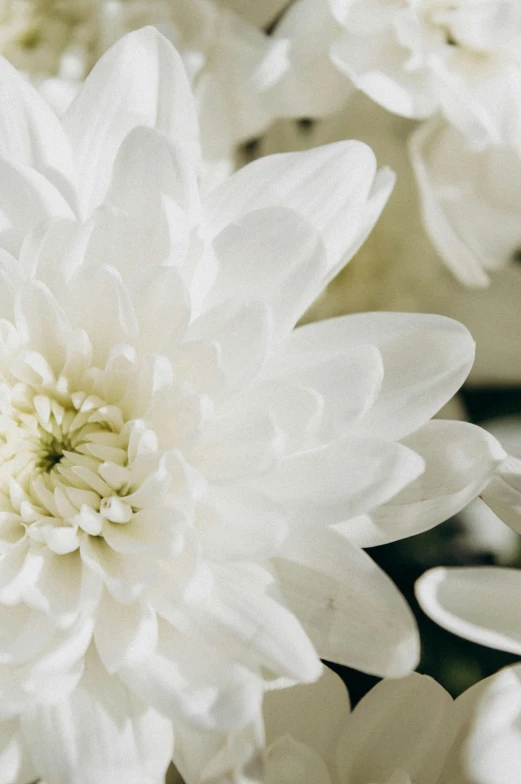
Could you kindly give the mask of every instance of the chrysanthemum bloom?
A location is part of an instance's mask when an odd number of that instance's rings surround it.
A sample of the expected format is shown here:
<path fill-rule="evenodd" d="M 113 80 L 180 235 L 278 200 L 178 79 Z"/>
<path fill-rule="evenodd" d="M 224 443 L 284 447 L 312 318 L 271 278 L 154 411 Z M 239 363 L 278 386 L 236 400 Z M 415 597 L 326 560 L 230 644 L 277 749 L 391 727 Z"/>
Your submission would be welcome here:
<path fill-rule="evenodd" d="M 455 701 L 433 678 L 415 673 L 403 679 L 383 681 L 373 688 L 351 713 L 347 691 L 340 678 L 327 668 L 318 683 L 266 694 L 263 711 L 264 725 L 257 731 L 265 747 L 255 752 L 249 760 L 241 763 L 241 752 L 253 746 L 255 735 L 251 732 L 232 738 L 228 737 L 200 747 L 198 756 L 192 759 L 188 781 L 227 784 L 238 782 L 261 782 L 265 784 L 401 784 L 470 784 L 480 779 L 472 778 L 468 769 L 468 745 L 476 713 L 480 718 L 487 713 L 480 703 L 486 688 L 498 690 L 497 677 L 478 683 Z M 504 744 L 510 753 L 510 763 L 517 746 L 509 737 Z M 502 699 L 496 698 L 495 716 L 501 704 L 508 708 L 510 704 L 503 693 Z M 474 759 L 473 772 L 481 770 Z M 508 722 L 503 718 L 503 729 Z"/>
<path fill-rule="evenodd" d="M 169 42 L 151 28 L 126 37 L 99 62 L 61 123 L 32 88 L 5 62 L 0 63 L 0 221 L 2 322 L 0 332 L 1 404 L 0 719 L 18 721 L 36 771 L 47 782 L 154 784 L 172 749 L 171 722 L 210 731 L 245 725 L 256 717 L 267 681 L 272 687 L 317 680 L 322 669 L 318 655 L 381 675 L 402 676 L 416 666 L 419 643 L 413 616 L 396 588 L 360 548 L 410 535 L 446 519 L 479 492 L 504 454 L 495 439 L 471 424 L 427 421 L 458 389 L 473 362 L 473 341 L 464 327 L 443 317 L 369 313 L 292 330 L 302 313 L 365 239 L 388 196 L 393 175 L 376 171 L 374 154 L 360 142 L 345 142 L 304 153 L 263 159 L 237 173 L 200 203 L 197 178 L 199 156 L 196 115 L 182 63 Z M 85 726 L 98 727 L 86 743 Z"/>

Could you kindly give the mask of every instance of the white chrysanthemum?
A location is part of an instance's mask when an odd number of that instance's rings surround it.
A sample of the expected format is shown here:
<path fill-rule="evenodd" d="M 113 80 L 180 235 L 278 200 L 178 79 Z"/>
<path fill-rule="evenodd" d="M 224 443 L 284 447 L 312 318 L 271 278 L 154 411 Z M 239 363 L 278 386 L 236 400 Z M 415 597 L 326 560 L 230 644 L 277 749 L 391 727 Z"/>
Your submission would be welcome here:
<path fill-rule="evenodd" d="M 521 11 L 517 0 L 455 0 L 299 0 L 290 9 L 281 22 L 276 34 L 289 40 L 291 58 L 298 63 L 308 48 L 307 63 L 314 63 L 318 78 L 311 76 L 308 88 L 298 89 L 301 94 L 312 93 L 309 114 L 320 108 L 320 94 L 326 94 L 331 102 L 330 112 L 339 106 L 335 99 L 341 97 L 339 77 L 332 66 L 349 77 L 353 84 L 390 111 L 407 117 L 426 118 L 441 109 L 451 122 L 479 144 L 506 142 L 518 145 L 521 116 L 520 82 L 521 78 Z M 298 69 L 290 76 L 298 80 Z"/>
<path fill-rule="evenodd" d="M 184 70 L 172 46 L 152 28 L 127 36 L 100 61 L 62 121 L 5 61 L 0 62 L 0 145 L 0 303 L 1 434 L 0 496 L 2 556 L 0 566 L 0 718 L 18 716 L 37 772 L 48 782 L 90 783 L 119 784 L 128 760 L 141 759 L 140 784 L 156 784 L 156 765 L 172 751 L 168 719 L 207 731 L 243 725 L 256 717 L 265 686 L 314 681 L 321 673 L 320 656 L 381 675 L 402 676 L 416 666 L 419 639 L 411 612 L 393 584 L 360 548 L 423 531 L 454 513 L 479 492 L 504 454 L 493 437 L 467 423 L 427 421 L 458 389 L 473 362 L 473 342 L 464 327 L 443 317 L 369 313 L 292 330 L 313 299 L 366 238 L 390 192 L 392 175 L 376 171 L 374 155 L 363 143 L 346 142 L 306 152 L 263 159 L 240 171 L 200 202 L 197 179 L 199 155 L 196 115 Z M 111 729 L 94 754 L 82 744 L 83 728 L 93 722 Z M 150 734 L 157 736 L 158 750 L 146 741 Z"/>
<path fill-rule="evenodd" d="M 196 746 L 198 754 L 188 759 L 183 769 L 189 784 L 233 784 L 237 782 L 260 782 L 267 784 L 425 784 L 470 784 L 478 779 L 471 778 L 466 763 L 468 739 L 485 690 L 494 687 L 497 679 L 491 678 L 474 686 L 454 702 L 443 688 L 430 677 L 414 673 L 404 679 L 383 681 L 374 687 L 351 712 L 347 692 L 340 678 L 326 667 L 318 683 L 267 693 L 263 707 L 264 728 L 250 729 L 232 737 L 212 738 L 213 743 Z M 181 757 L 185 744 L 188 752 L 194 748 L 194 738 L 180 734 L 178 739 Z M 511 754 L 518 747 L 509 738 L 507 745 Z M 496 713 L 502 703 L 497 699 Z M 481 769 L 474 761 L 473 770 Z M 508 706 L 503 694 L 503 706 Z"/>

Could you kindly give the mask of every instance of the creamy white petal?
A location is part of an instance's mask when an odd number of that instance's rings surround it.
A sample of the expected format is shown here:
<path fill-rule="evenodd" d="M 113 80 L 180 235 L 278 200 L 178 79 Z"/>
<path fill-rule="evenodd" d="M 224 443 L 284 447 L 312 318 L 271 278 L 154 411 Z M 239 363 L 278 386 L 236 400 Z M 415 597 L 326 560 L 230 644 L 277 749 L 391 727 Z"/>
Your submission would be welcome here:
<path fill-rule="evenodd" d="M 70 144 L 60 122 L 47 103 L 20 73 L 1 57 L 0 62 L 0 104 L 3 108 L 0 124 L 0 157 L 15 165 L 32 167 L 56 185 L 63 188 L 67 193 L 74 178 Z"/>
<path fill-rule="evenodd" d="M 163 130 L 173 141 L 178 141 L 194 163 L 198 160 L 199 152 L 196 114 L 187 78 L 179 56 L 170 43 L 153 28 L 147 28 L 122 38 L 96 65 L 65 115 L 63 121 L 72 145 L 80 182 L 83 210 L 88 211 L 99 204 L 107 189 L 115 156 L 124 137 L 139 124 Z M 92 120 L 93 115 L 99 119 L 95 124 Z"/>
<path fill-rule="evenodd" d="M 323 673 L 319 680 L 313 684 L 297 685 L 287 689 L 271 690 L 266 693 L 263 706 L 263 713 L 266 735 L 266 747 L 285 735 L 289 735 L 300 743 L 312 748 L 325 760 L 334 760 L 340 736 L 350 713 L 349 696 L 345 685 L 338 675 L 329 668 L 325 666 Z"/>
<path fill-rule="evenodd" d="M 416 481 L 409 485 L 390 501 L 374 511 L 369 518 L 347 521 L 339 527 L 347 537 L 362 547 L 370 547 L 394 541 L 426 530 L 448 519 L 462 509 L 482 491 L 489 478 L 503 459 L 503 451 L 499 443 L 484 430 L 469 423 L 433 420 L 405 439 L 404 443 L 425 460 L 425 471 Z"/>
<path fill-rule="evenodd" d="M 199 655 L 195 657 L 192 642 L 164 621 L 160 626 L 159 640 L 157 651 L 137 666 L 126 666 L 118 672 L 123 681 L 142 699 L 172 719 L 181 718 L 199 728 L 209 730 L 224 730 L 250 722 L 259 710 L 261 697 L 261 681 L 246 670 L 244 666 L 235 663 L 202 639 L 199 645 Z"/>
<path fill-rule="evenodd" d="M 251 210 L 274 206 L 290 207 L 307 219 L 321 233 L 328 252 L 328 268 L 323 280 L 324 286 L 349 259 L 359 244 L 360 236 L 366 237 L 368 232 L 367 222 L 369 214 L 373 224 L 380 213 L 373 210 L 373 200 L 377 200 L 380 210 L 384 206 L 379 197 L 381 189 L 388 196 L 393 185 L 388 181 L 376 180 L 376 160 L 368 145 L 355 141 L 347 141 L 328 145 L 300 153 L 289 153 L 265 157 L 243 168 L 209 195 L 207 205 L 209 228 L 212 234 L 217 234 L 227 225 Z"/>
<path fill-rule="evenodd" d="M 419 639 L 413 615 L 397 588 L 368 555 L 335 532 L 327 529 L 297 535 L 287 543 L 282 553 L 283 559 L 277 560 L 277 569 L 288 604 L 300 619 L 323 658 L 381 676 L 400 677 L 412 671 L 418 662 L 419 652 Z"/>
<path fill-rule="evenodd" d="M 165 772 L 171 758 L 173 746 L 173 732 L 170 721 L 138 700 L 119 679 L 108 674 L 95 654 L 90 652 L 84 676 L 71 696 L 66 700 L 51 707 L 41 707 L 26 713 L 22 720 L 22 729 L 25 740 L 30 746 L 36 769 L 49 782 L 72 781 L 82 784 L 119 784 L 123 781 L 133 784 L 157 784 Z"/>
<path fill-rule="evenodd" d="M 516 784 L 519 778 L 519 762 L 521 750 L 521 736 L 519 726 L 521 711 L 521 669 L 518 664 L 504 669 L 493 676 L 480 683 L 480 701 L 475 709 L 468 739 L 465 746 L 465 762 L 467 770 L 477 784 Z"/>
<path fill-rule="evenodd" d="M 57 188 L 52 183 L 36 170 L 24 165 L 12 163 L 6 159 L 0 159 L 0 246 L 17 256 L 25 236 L 35 225 L 51 217 L 73 218 L 74 214 L 68 203 Z"/>
<path fill-rule="evenodd" d="M 424 469 L 424 463 L 421 457 L 403 445 L 354 435 L 347 435 L 323 446 L 296 453 L 282 459 L 273 471 L 254 481 L 257 487 L 278 501 L 285 502 L 292 511 L 296 527 L 319 526 L 340 522 L 352 516 L 361 514 L 386 502 L 421 475 Z"/>
<path fill-rule="evenodd" d="M 356 429 L 360 433 L 374 433 L 383 438 L 402 438 L 417 429 L 435 414 L 457 391 L 467 376 L 474 359 L 474 341 L 465 327 L 452 319 L 434 315 L 399 313 L 364 313 L 332 319 L 298 328 L 285 341 L 283 350 L 289 354 L 318 354 L 332 348 L 359 345 L 374 345 L 380 350 L 383 359 L 384 377 L 380 393 L 374 405 L 358 423 Z"/>
<path fill-rule="evenodd" d="M 486 567 L 448 568 L 438 567 L 425 573 L 416 583 L 416 595 L 424 611 L 435 621 L 453 633 L 483 645 L 517 654 L 521 654 L 521 606 L 519 599 L 521 588 L 521 571 L 497 567 Z"/>
<path fill-rule="evenodd" d="M 483 491 L 482 498 L 498 517 L 510 526 L 516 533 L 521 533 L 521 460 L 513 456 L 508 456 L 497 470 Z"/>
<path fill-rule="evenodd" d="M 219 271 L 209 298 L 210 303 L 219 302 L 232 295 L 241 298 L 247 297 L 253 289 L 259 298 L 269 303 L 273 313 L 277 329 L 283 334 L 289 331 L 309 306 L 322 288 L 327 265 L 325 250 L 320 235 L 310 224 L 294 211 L 283 207 L 268 207 L 247 213 L 231 223 L 218 234 L 214 241 L 214 248 L 219 264 Z"/>
<path fill-rule="evenodd" d="M 420 781 L 424 784 L 436 784 L 453 738 L 452 714 L 453 699 L 438 683 L 428 676 L 414 673 L 404 679 L 396 680 L 386 679 L 372 688 L 356 707 L 347 721 L 338 746 L 338 769 L 347 780 L 355 782 L 387 782 L 397 769 L 407 772 L 411 781 Z"/>

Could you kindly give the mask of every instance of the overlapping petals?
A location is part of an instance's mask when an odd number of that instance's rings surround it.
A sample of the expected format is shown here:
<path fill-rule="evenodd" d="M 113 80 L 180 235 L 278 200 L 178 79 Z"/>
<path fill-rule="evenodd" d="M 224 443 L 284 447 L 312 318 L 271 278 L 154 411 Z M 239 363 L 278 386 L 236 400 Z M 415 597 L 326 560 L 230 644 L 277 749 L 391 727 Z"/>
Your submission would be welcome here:
<path fill-rule="evenodd" d="M 375 514 L 396 498 L 411 511 L 398 537 L 423 529 L 422 507 L 434 526 L 480 490 L 504 455 L 495 440 L 475 428 L 446 430 L 450 446 L 441 447 L 441 430 L 425 423 L 458 390 L 473 362 L 474 342 L 461 324 L 439 317 L 372 313 L 292 330 L 308 306 L 366 237 L 390 193 L 392 175 L 378 172 L 368 146 L 353 141 L 260 162 L 244 170 L 201 199 L 196 116 L 182 62 L 169 43 L 152 28 L 123 38 L 96 66 L 65 117 L 36 132 L 47 110 L 16 73 L 6 67 L 7 90 L 32 106 L 0 131 L 7 185 L 0 188 L 0 215 L 6 218 L 0 237 L 0 381 L 0 600 L 5 718 L 19 715 L 38 772 L 53 784 L 81 765 L 85 784 L 93 784 L 105 768 L 108 782 L 130 766 L 152 784 L 171 749 L 165 718 L 193 732 L 229 732 L 256 722 L 265 688 L 318 680 L 322 655 L 379 675 L 404 676 L 418 663 L 418 638 L 413 616 L 397 590 L 349 534 L 349 520 Z M 95 760 L 91 746 L 81 747 L 81 724 L 99 715 L 99 731 L 116 751 L 111 764 Z M 126 737 L 133 737 L 132 756 L 119 764 Z M 71 738 L 64 738 L 69 715 L 76 714 Z M 448 472 L 454 477 L 449 489 L 439 490 Z M 112 727 L 119 710 L 127 717 L 121 726 Z M 26 197 L 27 207 L 18 220 L 16 208 Z M 16 129 L 23 145 L 9 142 Z"/>

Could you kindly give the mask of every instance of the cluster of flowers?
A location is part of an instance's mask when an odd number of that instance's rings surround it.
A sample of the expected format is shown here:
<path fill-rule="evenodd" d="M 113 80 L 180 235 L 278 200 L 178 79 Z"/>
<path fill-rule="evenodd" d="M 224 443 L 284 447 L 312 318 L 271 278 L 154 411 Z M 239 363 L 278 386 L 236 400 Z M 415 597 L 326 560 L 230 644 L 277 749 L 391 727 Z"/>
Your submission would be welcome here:
<path fill-rule="evenodd" d="M 521 667 L 512 666 L 469 690 L 455 701 L 432 679 L 415 673 L 421 647 L 415 618 L 400 592 L 363 549 L 425 532 L 461 510 L 480 494 L 504 521 L 521 534 L 521 465 L 489 432 L 467 422 L 432 419 L 465 382 L 474 361 L 474 341 L 465 326 L 443 315 L 367 312 L 297 326 L 317 298 L 365 242 L 392 192 L 395 178 L 362 140 L 318 144 L 302 123 L 296 151 L 263 156 L 236 171 L 240 145 L 263 134 L 266 149 L 290 147 L 296 119 L 355 112 L 358 89 L 383 118 L 388 112 L 419 121 L 409 144 L 427 230 L 440 255 L 465 284 L 484 286 L 488 271 L 507 264 L 521 241 L 521 203 L 516 174 L 521 172 L 521 8 L 515 0 L 299 0 L 288 7 L 280 0 L 75 0 L 15 0 L 1 8 L 0 46 L 7 58 L 0 63 L 0 784 L 159 784 L 163 781 L 212 784 L 520 784 Z M 449 630 L 491 647 L 521 654 L 521 571 L 495 568 L 433 569 L 417 585 L 424 611 Z M 384 678 L 351 713 L 345 687 L 321 658 Z"/>

